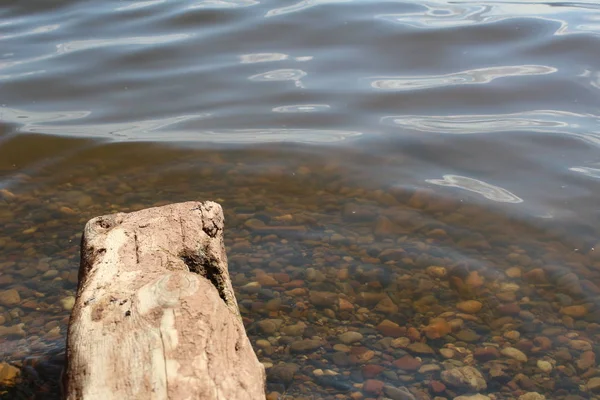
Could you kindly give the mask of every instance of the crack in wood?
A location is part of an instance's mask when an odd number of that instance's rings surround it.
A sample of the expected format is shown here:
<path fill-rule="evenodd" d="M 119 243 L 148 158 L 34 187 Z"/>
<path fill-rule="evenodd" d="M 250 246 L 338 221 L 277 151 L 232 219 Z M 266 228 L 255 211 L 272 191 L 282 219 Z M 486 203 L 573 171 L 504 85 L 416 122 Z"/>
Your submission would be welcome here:
<path fill-rule="evenodd" d="M 137 234 L 138 233 L 134 232 L 135 254 L 136 256 L 136 264 L 140 264 L 140 255 L 139 244 Z"/>
<path fill-rule="evenodd" d="M 206 250 L 200 249 L 196 251 L 186 248 L 178 255 L 188 268 L 190 272 L 198 274 L 210 281 L 217 290 L 220 298 L 224 301 L 227 306 L 230 306 L 230 299 L 227 292 L 225 280 L 222 275 L 217 264 L 217 260 L 212 257 L 209 257 Z"/>

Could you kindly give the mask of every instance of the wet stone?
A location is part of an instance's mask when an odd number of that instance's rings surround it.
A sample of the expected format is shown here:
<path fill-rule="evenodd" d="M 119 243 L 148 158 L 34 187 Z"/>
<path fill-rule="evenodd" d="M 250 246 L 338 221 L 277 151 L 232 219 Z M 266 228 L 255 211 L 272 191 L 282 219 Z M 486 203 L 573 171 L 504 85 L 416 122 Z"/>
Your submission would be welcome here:
<path fill-rule="evenodd" d="M 592 349 L 592 345 L 588 342 L 584 340 L 571 340 L 569 343 L 569 347 L 575 350 L 582 351 L 589 351 Z"/>
<path fill-rule="evenodd" d="M 545 400 L 546 398 L 545 396 L 539 393 L 535 392 L 528 392 L 519 396 L 518 400 Z"/>
<path fill-rule="evenodd" d="M 421 361 L 409 355 L 406 355 L 394 361 L 393 364 L 396 368 L 407 371 L 412 371 L 417 370 L 421 367 L 422 363 Z"/>
<path fill-rule="evenodd" d="M 326 292 L 316 291 L 312 290 L 314 291 L 310 291 L 309 298 L 310 302 L 316 306 L 325 307 L 332 307 L 337 303 L 338 299 L 338 294 L 331 292 Z"/>
<path fill-rule="evenodd" d="M 429 382 L 429 388 L 432 393 L 437 394 L 443 393 L 446 389 L 446 388 L 445 384 L 441 382 L 436 380 L 433 380 Z"/>
<path fill-rule="evenodd" d="M 320 348 L 323 344 L 322 340 L 308 339 L 304 339 L 290 343 L 290 351 L 294 353 L 302 353 L 312 351 Z"/>
<path fill-rule="evenodd" d="M 440 366 L 436 364 L 425 364 L 420 367 L 418 371 L 421 374 L 427 374 L 439 371 L 440 370 Z"/>
<path fill-rule="evenodd" d="M 71 311 L 75 303 L 75 297 L 73 296 L 69 296 L 64 298 L 60 300 L 61 305 L 65 311 Z"/>
<path fill-rule="evenodd" d="M 374 309 L 376 312 L 380 312 L 386 314 L 393 314 L 397 313 L 399 309 L 397 305 L 387 296 L 386 296 L 378 302 Z"/>
<path fill-rule="evenodd" d="M 0 365 L 0 385 L 4 387 L 4 388 L 13 386 L 17 379 L 20 374 L 20 370 L 14 366 L 11 365 L 3 361 Z"/>
<path fill-rule="evenodd" d="M 322 376 L 315 376 L 315 382 L 324 387 L 328 388 L 332 388 L 342 392 L 346 392 L 352 390 L 352 385 L 348 382 L 346 377 L 340 376 L 333 376 L 326 375 Z"/>
<path fill-rule="evenodd" d="M 434 354 L 434 350 L 428 345 L 424 343 L 418 342 L 417 343 L 413 343 L 407 346 L 407 350 L 408 350 L 413 353 L 418 354 L 423 354 L 425 355 L 430 354 Z"/>
<path fill-rule="evenodd" d="M 385 385 L 383 389 L 384 392 L 387 397 L 393 400 L 416 400 L 415 396 L 404 386 L 396 387 L 389 385 Z"/>
<path fill-rule="evenodd" d="M 331 355 L 331 359 L 336 366 L 341 367 L 346 367 L 355 364 L 356 362 L 355 358 L 354 358 L 347 353 L 345 352 L 336 352 Z"/>
<path fill-rule="evenodd" d="M 280 330 L 282 334 L 289 336 L 302 336 L 306 328 L 306 324 L 302 322 L 298 322 L 297 324 L 286 326 L 282 328 Z"/>
<path fill-rule="evenodd" d="M 477 341 L 482 337 L 479 335 L 474 331 L 470 329 L 463 329 L 453 335 L 458 339 L 458 340 L 466 342 L 475 342 Z"/>
<path fill-rule="evenodd" d="M 553 370 L 552 362 L 551 364 L 550 362 L 543 360 L 538 360 L 536 364 L 539 369 L 543 372 L 548 374 L 549 373 Z"/>
<path fill-rule="evenodd" d="M 499 358 L 500 357 L 500 353 L 496 347 L 487 347 L 483 348 L 478 348 L 474 351 L 473 356 L 476 360 L 483 362 Z"/>
<path fill-rule="evenodd" d="M 469 314 L 475 314 L 479 312 L 483 306 L 481 302 L 474 300 L 468 300 L 458 303 L 456 306 L 459 311 Z"/>
<path fill-rule="evenodd" d="M 296 373 L 299 369 L 298 365 L 294 363 L 284 363 L 275 365 L 267 370 L 267 376 L 269 381 L 274 382 L 279 382 L 284 384 L 287 386 L 292 382 Z"/>
<path fill-rule="evenodd" d="M 473 367 L 469 366 L 465 366 L 446 370 L 441 373 L 441 377 L 443 382 L 453 387 L 465 390 L 476 391 L 487 389 L 487 384 L 480 371 Z"/>
<path fill-rule="evenodd" d="M 406 328 L 402 327 L 399 325 L 389 320 L 384 320 L 375 328 L 385 336 L 398 337 L 406 333 Z"/>
<path fill-rule="evenodd" d="M 513 347 L 506 347 L 501 350 L 501 354 L 505 356 L 516 360 L 523 363 L 527 362 L 528 358 L 523 352 Z"/>
<path fill-rule="evenodd" d="M 350 331 L 339 335 L 338 338 L 341 342 L 347 345 L 360 341 L 363 339 L 363 335 L 358 332 L 354 332 Z"/>
<path fill-rule="evenodd" d="M 265 319 L 267 320 L 262 320 L 257 323 L 259 329 L 264 333 L 268 335 L 271 335 L 275 333 L 279 328 L 282 324 L 283 322 L 282 320 L 274 319 Z"/>
<path fill-rule="evenodd" d="M 430 339 L 438 339 L 450 333 L 452 329 L 449 323 L 445 319 L 441 318 L 435 318 L 430 321 L 428 326 L 424 329 L 426 336 Z"/>
<path fill-rule="evenodd" d="M 382 372 L 383 372 L 385 368 L 383 366 L 375 364 L 368 364 L 364 366 L 361 369 L 363 377 L 367 379 L 372 378 L 374 378 Z"/>
<path fill-rule="evenodd" d="M 580 318 L 585 317 L 588 313 L 588 311 L 586 307 L 582 305 L 572 305 L 574 306 L 569 306 L 561 308 L 560 311 L 561 314 L 569 316 L 575 318 Z"/>
<path fill-rule="evenodd" d="M 10 326 L 0 326 L 0 337 L 25 337 L 26 333 L 23 328 L 25 324 L 23 323 L 22 323 Z"/>
<path fill-rule="evenodd" d="M 600 377 L 594 377 L 589 380 L 586 385 L 587 389 L 588 390 L 592 392 L 600 392 Z"/>
<path fill-rule="evenodd" d="M 21 299 L 17 290 L 15 289 L 8 289 L 10 290 L 6 290 L 0 291 L 0 304 L 1 306 L 10 307 L 17 305 L 20 303 Z"/>
<path fill-rule="evenodd" d="M 364 382 L 363 387 L 363 391 L 368 394 L 376 396 L 378 396 L 383 392 L 384 382 L 379 380 L 371 379 L 369 379 Z"/>
<path fill-rule="evenodd" d="M 490 397 L 482 394 L 474 394 L 472 395 L 463 395 L 455 397 L 454 400 L 490 400 Z"/>
<path fill-rule="evenodd" d="M 596 357 L 594 352 L 592 351 L 584 351 L 581 355 L 579 359 L 576 363 L 578 369 L 581 370 L 586 370 L 590 368 L 595 365 L 596 361 Z"/>

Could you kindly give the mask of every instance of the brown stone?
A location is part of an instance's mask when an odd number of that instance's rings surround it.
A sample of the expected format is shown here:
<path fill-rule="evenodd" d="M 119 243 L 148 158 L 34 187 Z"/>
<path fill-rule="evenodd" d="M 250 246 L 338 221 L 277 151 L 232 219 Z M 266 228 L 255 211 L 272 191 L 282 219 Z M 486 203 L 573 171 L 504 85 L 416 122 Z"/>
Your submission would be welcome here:
<path fill-rule="evenodd" d="M 380 302 L 386 295 L 382 292 L 360 292 L 356 297 L 356 302 L 364 306 L 373 306 Z"/>
<path fill-rule="evenodd" d="M 19 304 L 21 300 L 18 291 L 15 289 L 8 289 L 10 290 L 6 290 L 0 291 L 0 306 L 11 307 Z"/>
<path fill-rule="evenodd" d="M 458 303 L 456 306 L 459 311 L 469 314 L 475 314 L 479 312 L 483 306 L 481 302 L 474 300 L 469 300 Z"/>
<path fill-rule="evenodd" d="M 552 342 L 548 337 L 542 336 L 538 336 L 534 338 L 534 344 L 544 351 L 550 349 L 552 346 Z"/>
<path fill-rule="evenodd" d="M 395 231 L 395 226 L 393 222 L 388 218 L 384 216 L 381 216 L 377 219 L 374 230 L 374 235 L 379 238 L 386 237 L 394 235 Z"/>
<path fill-rule="evenodd" d="M 273 273 L 272 276 L 278 283 L 282 284 L 290 282 L 290 278 L 289 274 L 285 273 Z"/>
<path fill-rule="evenodd" d="M 415 328 L 413 327 L 409 327 L 407 330 L 406 336 L 413 341 L 419 341 L 421 337 L 421 333 Z"/>
<path fill-rule="evenodd" d="M 438 394 L 442 393 L 446 390 L 446 386 L 441 382 L 436 380 L 432 380 L 431 382 L 430 380 L 429 387 L 430 391 L 434 394 Z"/>
<path fill-rule="evenodd" d="M 559 290 L 563 291 L 566 293 L 576 296 L 582 294 L 582 288 L 580 283 L 579 278 L 575 273 L 570 272 L 564 275 L 563 275 L 556 280 L 556 284 Z"/>
<path fill-rule="evenodd" d="M 259 362 L 247 337 L 229 276 L 223 239 L 224 219 L 221 207 L 213 202 L 187 202 L 142 210 L 128 214 L 121 213 L 94 218 L 86 224 L 81 245 L 80 283 L 69 327 L 64 385 L 66 400 L 80 399 L 83 393 L 87 400 L 113 398 L 148 398 L 265 399 L 265 374 L 263 365 Z"/>
<path fill-rule="evenodd" d="M 465 280 L 465 284 L 473 288 L 477 288 L 481 287 L 484 283 L 484 278 L 477 272 L 479 271 L 471 271 Z"/>
<path fill-rule="evenodd" d="M 378 302 L 374 310 L 385 314 L 393 314 L 397 313 L 399 309 L 397 305 L 388 297 L 390 296 L 385 295 L 385 297 Z"/>
<path fill-rule="evenodd" d="M 389 320 L 384 320 L 375 328 L 385 336 L 395 337 L 394 338 L 402 336 L 407 332 L 406 328 L 402 327 L 395 323 Z"/>
<path fill-rule="evenodd" d="M 490 347 L 478 348 L 473 352 L 473 357 L 477 360 L 481 362 L 489 361 L 495 359 L 499 358 L 500 354 L 499 350 L 497 348 L 489 346 Z"/>
<path fill-rule="evenodd" d="M 399 261 L 401 260 L 406 256 L 406 252 L 402 249 L 386 249 L 381 252 L 378 257 L 384 262 L 391 261 Z"/>
<path fill-rule="evenodd" d="M 560 309 L 560 313 L 567 316 L 575 318 L 581 318 L 587 315 L 588 311 L 586 307 L 582 305 L 572 305 L 574 306 L 569 306 L 563 307 Z"/>
<path fill-rule="evenodd" d="M 497 311 L 502 315 L 512 315 L 510 316 L 517 315 L 521 311 L 520 306 L 516 303 L 510 303 L 508 304 L 502 304 L 497 307 Z"/>
<path fill-rule="evenodd" d="M 429 339 L 438 339 L 450 333 L 452 329 L 449 323 L 445 319 L 441 318 L 434 318 L 430 320 L 430 321 L 428 326 L 424 328 L 424 332 Z"/>
<path fill-rule="evenodd" d="M 24 329 L 23 328 L 25 324 L 24 323 L 20 323 L 15 325 L 9 326 L 0 326 L 0 338 L 7 337 L 25 337 L 26 333 Z"/>
<path fill-rule="evenodd" d="M 20 374 L 20 370 L 18 368 L 11 365 L 5 362 L 0 363 L 0 385 L 6 388 L 13 386 L 16 382 L 16 380 Z"/>
<path fill-rule="evenodd" d="M 407 346 L 407 350 L 415 354 L 423 354 L 425 355 L 434 354 L 434 350 L 428 345 L 424 343 L 418 342 L 416 343 L 411 343 L 411 344 Z"/>
<path fill-rule="evenodd" d="M 331 307 L 337 303 L 339 297 L 338 293 L 317 291 L 311 290 L 309 295 L 309 299 L 312 304 L 316 306 L 323 307 Z"/>
<path fill-rule="evenodd" d="M 363 390 L 365 393 L 373 395 L 378 396 L 383 392 L 384 382 L 379 380 L 371 379 L 369 379 L 364 382 L 363 386 Z"/>
<path fill-rule="evenodd" d="M 582 371 L 586 370 L 590 368 L 596 364 L 596 360 L 595 353 L 592 351 L 584 351 L 581 355 L 579 359 L 576 364 L 577 364 L 578 369 Z"/>
<path fill-rule="evenodd" d="M 524 273 L 523 275 L 523 279 L 528 282 L 530 283 L 537 284 L 544 284 L 548 283 L 548 282 L 545 271 L 540 268 L 536 268 L 531 270 Z"/>
<path fill-rule="evenodd" d="M 394 361 L 393 364 L 396 368 L 401 369 L 407 371 L 414 371 L 419 369 L 419 368 L 422 364 L 422 362 L 415 358 L 409 355 L 406 355 Z"/>
<path fill-rule="evenodd" d="M 264 273 L 261 273 L 257 274 L 256 281 L 262 286 L 269 287 L 273 286 L 277 286 L 279 283 L 275 278 L 263 272 Z"/>
<path fill-rule="evenodd" d="M 364 378 L 369 379 L 374 378 L 378 375 L 383 371 L 386 369 L 383 366 L 375 364 L 367 364 L 362 367 L 362 374 Z"/>
<path fill-rule="evenodd" d="M 354 305 L 347 300 L 343 299 L 344 298 L 339 298 L 339 310 L 342 311 L 353 311 L 354 309 Z"/>

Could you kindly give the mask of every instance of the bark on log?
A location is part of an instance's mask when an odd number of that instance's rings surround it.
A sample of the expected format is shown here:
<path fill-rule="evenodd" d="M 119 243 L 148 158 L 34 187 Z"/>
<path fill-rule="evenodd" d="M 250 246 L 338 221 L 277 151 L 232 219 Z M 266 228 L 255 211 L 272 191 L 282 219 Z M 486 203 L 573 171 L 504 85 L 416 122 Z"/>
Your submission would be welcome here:
<path fill-rule="evenodd" d="M 78 291 L 70 322 L 67 341 L 67 363 L 64 373 L 65 399 L 106 400 L 149 399 L 163 400 L 204 399 L 265 399 L 265 372 L 258 360 L 246 335 L 228 273 L 223 237 L 224 218 L 220 205 L 213 202 L 185 202 L 126 214 L 122 213 L 94 218 L 86 224 L 82 239 Z"/>

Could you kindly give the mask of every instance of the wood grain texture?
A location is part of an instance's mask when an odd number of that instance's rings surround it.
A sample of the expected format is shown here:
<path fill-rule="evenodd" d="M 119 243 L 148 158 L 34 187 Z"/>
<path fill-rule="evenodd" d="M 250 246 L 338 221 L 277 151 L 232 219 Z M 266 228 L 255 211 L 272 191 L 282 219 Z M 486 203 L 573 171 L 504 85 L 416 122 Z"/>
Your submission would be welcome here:
<path fill-rule="evenodd" d="M 265 371 L 257 358 L 246 335 L 228 273 L 223 237 L 224 218 L 221 206 L 213 202 L 186 202 L 124 214 L 116 214 L 94 218 L 86 224 L 82 240 L 78 291 L 70 322 L 67 343 L 67 365 L 63 376 L 66 400 L 185 399 L 264 399 Z"/>

